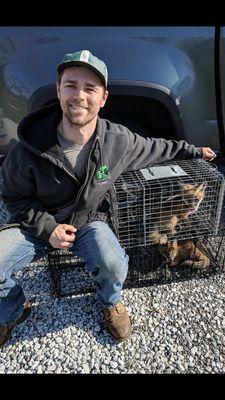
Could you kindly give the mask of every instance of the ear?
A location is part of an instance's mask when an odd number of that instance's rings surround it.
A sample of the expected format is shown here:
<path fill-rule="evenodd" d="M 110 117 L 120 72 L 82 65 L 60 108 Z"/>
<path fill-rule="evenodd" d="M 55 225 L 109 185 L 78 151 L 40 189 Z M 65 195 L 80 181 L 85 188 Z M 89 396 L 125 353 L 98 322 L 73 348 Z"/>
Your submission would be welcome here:
<path fill-rule="evenodd" d="M 195 188 L 199 191 L 204 191 L 205 190 L 207 186 L 207 182 L 205 181 L 206 182 L 199 183 L 195 185 Z"/>
<path fill-rule="evenodd" d="M 185 186 L 185 184 L 183 182 L 179 181 L 177 183 L 179 188 L 182 190 L 184 190 Z"/>
<path fill-rule="evenodd" d="M 100 108 L 103 108 L 107 100 L 109 94 L 108 90 L 104 90 L 103 96 L 101 101 Z"/>
<path fill-rule="evenodd" d="M 56 82 L 56 86 L 57 94 L 58 99 L 60 100 L 60 89 L 59 84 L 60 83 Z"/>
<path fill-rule="evenodd" d="M 207 186 L 207 181 L 204 182 L 199 185 L 199 187 L 201 190 L 205 190 Z"/>
<path fill-rule="evenodd" d="M 186 183 L 178 181 L 178 185 L 181 190 L 184 191 L 193 189 L 193 188 L 195 185 L 188 183 Z"/>

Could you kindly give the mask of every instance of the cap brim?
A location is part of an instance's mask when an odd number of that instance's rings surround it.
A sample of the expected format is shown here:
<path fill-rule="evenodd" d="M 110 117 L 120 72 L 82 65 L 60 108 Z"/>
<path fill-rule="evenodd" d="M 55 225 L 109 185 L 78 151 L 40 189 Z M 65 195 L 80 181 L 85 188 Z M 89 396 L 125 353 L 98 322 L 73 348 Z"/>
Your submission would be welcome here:
<path fill-rule="evenodd" d="M 80 65 L 78 66 L 83 66 L 90 69 L 98 75 L 101 80 L 101 81 L 106 88 L 106 83 L 105 78 L 96 68 L 89 64 L 85 62 L 81 61 L 68 61 L 70 62 L 65 62 L 58 65 L 57 70 L 59 76 L 65 69 L 70 67 Z"/>

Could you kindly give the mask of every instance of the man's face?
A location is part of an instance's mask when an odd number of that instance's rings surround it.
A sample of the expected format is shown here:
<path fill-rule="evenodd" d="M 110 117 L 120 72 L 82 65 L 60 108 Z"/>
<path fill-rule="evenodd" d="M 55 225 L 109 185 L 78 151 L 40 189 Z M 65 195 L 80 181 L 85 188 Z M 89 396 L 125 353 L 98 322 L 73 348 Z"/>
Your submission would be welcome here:
<path fill-rule="evenodd" d="M 63 113 L 67 118 L 71 124 L 80 127 L 84 126 L 94 119 L 97 119 L 99 111 L 105 104 L 108 94 L 108 93 L 103 86 L 99 77 L 90 69 L 83 67 L 74 67 L 66 68 L 63 73 L 60 84 L 57 83 L 57 93 Z"/>

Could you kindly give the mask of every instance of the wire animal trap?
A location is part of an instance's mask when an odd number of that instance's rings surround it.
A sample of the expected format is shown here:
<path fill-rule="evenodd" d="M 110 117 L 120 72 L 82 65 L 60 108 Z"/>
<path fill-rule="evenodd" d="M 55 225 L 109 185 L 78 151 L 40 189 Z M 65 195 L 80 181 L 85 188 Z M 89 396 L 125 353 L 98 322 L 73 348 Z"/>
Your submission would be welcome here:
<path fill-rule="evenodd" d="M 87 273 L 85 269 L 85 262 L 81 259 L 76 257 L 72 252 L 63 250 L 53 250 L 48 255 L 48 259 L 51 282 L 52 293 L 57 297 L 61 297 L 96 292 L 96 287 L 92 275 Z M 159 252 L 158 246 L 147 246 L 149 247 L 136 248 L 128 250 L 127 252 L 129 256 L 129 267 L 127 277 L 123 288 L 142 287 L 152 283 L 164 281 L 166 277 L 164 268 L 167 258 L 162 252 Z"/>
<path fill-rule="evenodd" d="M 125 173 L 118 178 L 111 189 L 112 224 L 115 232 L 122 246 L 127 248 L 157 244 L 165 244 L 172 239 L 181 240 L 217 235 L 219 225 L 224 194 L 225 182 L 224 176 L 213 166 L 201 159 L 172 162 Z"/>
<path fill-rule="evenodd" d="M 186 279 L 196 275 L 203 276 L 208 276 L 214 273 L 224 271 L 225 255 L 225 231 L 220 222 L 224 196 L 225 184 L 224 176 L 212 165 L 202 160 L 188 160 L 184 161 L 166 163 L 162 165 L 122 174 L 115 182 L 110 193 L 111 202 L 112 226 L 122 246 L 126 248 L 129 258 L 129 268 L 124 288 L 146 286 L 156 283 L 161 283 Z M 96 291 L 96 287 L 92 275 L 85 270 L 85 264 L 83 260 L 74 256 L 72 252 L 59 250 L 55 250 L 48 254 L 48 259 L 52 282 L 52 289 L 55 295 L 59 297 Z"/>
<path fill-rule="evenodd" d="M 72 252 L 65 250 L 53 250 L 48 255 L 48 262 L 51 280 L 51 287 L 53 294 L 57 297 L 61 297 L 96 292 L 96 287 L 93 277 L 85 269 L 85 263 L 82 259 L 75 256 Z M 165 265 L 166 256 L 158 251 L 158 246 L 152 246 L 150 253 L 148 248 L 142 248 L 142 252 L 140 252 L 140 248 L 137 248 L 132 251 L 128 251 L 130 263 L 126 280 L 124 284 L 124 288 L 143 286 L 147 286 L 152 281 L 162 280 L 164 275 L 163 269 L 158 269 L 157 265 Z M 149 265 L 149 255 L 151 262 Z"/>
<path fill-rule="evenodd" d="M 224 272 L 225 268 L 225 231 L 222 231 L 221 236 L 205 237 L 199 239 L 179 241 L 171 241 L 164 245 L 156 245 L 140 246 L 127 249 L 127 253 L 129 256 L 129 265 L 127 277 L 124 283 L 124 288 L 146 287 L 155 284 L 162 284 L 186 280 L 195 277 L 203 278 L 216 274 Z M 58 297 L 62 297 L 87 293 L 96 292 L 96 287 L 92 275 L 87 273 L 85 269 L 85 264 L 83 260 L 76 257 L 72 252 L 59 250 L 53 250 L 48 256 L 50 275 L 51 273 L 51 283 L 53 294 Z"/>
<path fill-rule="evenodd" d="M 51 285 L 53 294 L 58 297 L 70 296 L 71 295 L 91 292 L 95 291 L 95 286 L 93 280 L 92 275 L 88 273 L 85 269 L 85 263 L 82 259 L 75 256 L 72 252 L 63 250 L 52 250 L 48 255 L 48 263 L 50 272 L 51 280 Z"/>

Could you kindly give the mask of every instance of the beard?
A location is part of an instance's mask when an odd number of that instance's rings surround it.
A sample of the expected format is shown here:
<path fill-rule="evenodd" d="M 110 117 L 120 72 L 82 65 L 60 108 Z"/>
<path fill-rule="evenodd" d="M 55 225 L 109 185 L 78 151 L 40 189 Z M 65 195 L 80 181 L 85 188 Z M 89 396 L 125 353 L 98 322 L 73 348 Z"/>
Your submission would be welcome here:
<path fill-rule="evenodd" d="M 92 121 L 97 117 L 98 113 L 97 111 L 93 112 L 90 113 L 88 108 L 86 108 L 84 114 L 83 111 L 77 113 L 72 110 L 71 111 L 71 107 L 67 105 L 64 106 L 63 112 L 69 122 L 70 122 L 71 126 L 82 127 L 88 124 Z"/>

